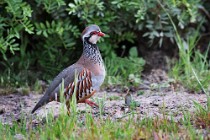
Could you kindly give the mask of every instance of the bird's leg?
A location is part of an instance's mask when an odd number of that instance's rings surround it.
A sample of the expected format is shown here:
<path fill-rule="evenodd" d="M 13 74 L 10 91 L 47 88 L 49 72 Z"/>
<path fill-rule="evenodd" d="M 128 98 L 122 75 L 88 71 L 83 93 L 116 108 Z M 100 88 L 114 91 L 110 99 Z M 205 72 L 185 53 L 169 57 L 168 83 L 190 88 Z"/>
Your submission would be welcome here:
<path fill-rule="evenodd" d="M 70 116 L 70 112 L 69 108 L 67 112 L 68 116 Z"/>
<path fill-rule="evenodd" d="M 91 106 L 91 107 L 95 107 L 94 106 L 98 108 L 100 107 L 95 103 L 87 99 L 85 99 L 84 103 L 85 103 Z"/>
<path fill-rule="evenodd" d="M 70 115 L 70 105 L 69 101 L 66 101 L 67 113 L 69 117 Z"/>

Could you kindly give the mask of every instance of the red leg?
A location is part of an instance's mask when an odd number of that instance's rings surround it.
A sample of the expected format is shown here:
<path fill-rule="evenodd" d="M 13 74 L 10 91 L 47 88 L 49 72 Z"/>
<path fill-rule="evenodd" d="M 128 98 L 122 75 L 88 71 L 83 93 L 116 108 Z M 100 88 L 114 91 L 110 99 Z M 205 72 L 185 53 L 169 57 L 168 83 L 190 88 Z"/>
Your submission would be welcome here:
<path fill-rule="evenodd" d="M 97 104 L 87 99 L 85 99 L 85 102 L 83 102 L 91 106 L 91 107 L 95 107 L 93 106 L 98 107 L 99 107 Z"/>

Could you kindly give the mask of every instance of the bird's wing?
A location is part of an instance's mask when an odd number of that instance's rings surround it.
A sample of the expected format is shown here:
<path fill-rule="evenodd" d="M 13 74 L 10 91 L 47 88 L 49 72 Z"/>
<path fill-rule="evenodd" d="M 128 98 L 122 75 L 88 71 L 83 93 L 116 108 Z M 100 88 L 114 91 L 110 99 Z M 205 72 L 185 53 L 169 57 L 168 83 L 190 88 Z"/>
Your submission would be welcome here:
<path fill-rule="evenodd" d="M 66 89 L 69 85 L 69 84 L 74 82 L 75 75 L 75 71 L 79 74 L 81 73 L 84 68 L 83 66 L 78 64 L 75 64 L 68 67 L 58 74 L 51 83 L 47 90 L 46 91 L 44 95 L 36 105 L 32 111 L 32 113 L 36 111 L 39 108 L 45 104 L 46 104 L 51 101 L 55 100 L 56 95 L 55 95 L 56 93 L 59 98 L 59 92 L 62 82 L 63 79 L 64 83 L 64 89 Z"/>
<path fill-rule="evenodd" d="M 73 65 L 65 69 L 60 73 L 54 79 L 47 90 L 45 94 L 46 95 L 52 98 L 53 101 L 54 99 L 55 93 L 57 93 L 59 97 L 59 92 L 61 87 L 62 81 L 63 79 L 64 85 L 64 89 L 67 88 L 68 85 L 74 81 L 75 77 L 75 72 L 78 73 L 80 73 L 84 67 L 80 65 L 76 64 Z"/>
<path fill-rule="evenodd" d="M 85 101 L 85 99 L 90 98 L 95 92 L 95 90 L 93 88 L 93 84 L 92 80 L 94 80 L 94 75 L 89 69 L 85 68 L 83 68 L 82 71 L 78 72 L 77 75 L 77 80 L 69 83 L 69 85 L 65 88 L 65 92 L 64 92 L 66 99 L 67 100 L 71 99 L 72 95 L 75 94 L 77 102 L 80 103 Z M 76 87 L 76 91 L 75 89 Z"/>

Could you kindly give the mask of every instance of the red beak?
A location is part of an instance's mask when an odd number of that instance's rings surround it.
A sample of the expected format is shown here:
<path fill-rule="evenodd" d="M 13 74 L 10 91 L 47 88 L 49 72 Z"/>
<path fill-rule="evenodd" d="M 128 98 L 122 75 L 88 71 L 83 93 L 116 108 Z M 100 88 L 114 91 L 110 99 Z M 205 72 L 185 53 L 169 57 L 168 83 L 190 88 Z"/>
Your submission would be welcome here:
<path fill-rule="evenodd" d="M 106 35 L 102 32 L 98 32 L 98 36 L 102 37 Z"/>

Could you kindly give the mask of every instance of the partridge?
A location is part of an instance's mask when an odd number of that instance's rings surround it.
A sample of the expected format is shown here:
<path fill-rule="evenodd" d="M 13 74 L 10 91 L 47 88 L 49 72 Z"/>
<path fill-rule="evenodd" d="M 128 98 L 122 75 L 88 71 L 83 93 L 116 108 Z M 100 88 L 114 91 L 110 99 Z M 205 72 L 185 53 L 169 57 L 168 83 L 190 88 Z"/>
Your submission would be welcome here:
<path fill-rule="evenodd" d="M 99 107 L 98 106 L 98 105 L 87 99 L 89 98 L 95 94 L 99 89 L 103 82 L 104 81 L 106 72 L 105 73 L 105 68 L 102 57 L 99 50 L 98 46 L 96 44 L 99 39 L 106 35 L 100 30 L 99 26 L 95 25 L 91 25 L 87 27 L 86 27 L 82 33 L 83 48 L 83 52 L 81 56 L 77 62 L 70 66 L 65 69 L 56 76 L 46 91 L 44 95 L 36 105 L 32 111 L 31 113 L 34 113 L 37 109 L 50 102 L 55 100 L 59 101 L 60 94 L 64 94 L 64 96 L 66 100 L 66 105 L 69 113 L 70 107 L 69 101 L 72 99 L 72 95 L 75 93 L 77 103 L 86 103 L 92 107 L 95 106 Z M 64 82 L 64 93 L 60 93 L 60 88 L 63 80 Z M 74 92 L 75 87 L 76 91 Z M 74 79 L 77 78 L 76 80 Z"/>

